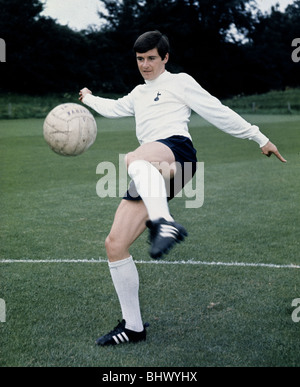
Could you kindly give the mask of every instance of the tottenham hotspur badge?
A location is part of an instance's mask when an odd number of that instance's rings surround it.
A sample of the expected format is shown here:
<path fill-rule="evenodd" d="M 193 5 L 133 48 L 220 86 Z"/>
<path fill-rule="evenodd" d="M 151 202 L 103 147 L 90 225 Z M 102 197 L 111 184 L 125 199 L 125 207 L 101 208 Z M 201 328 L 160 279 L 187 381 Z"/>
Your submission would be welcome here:
<path fill-rule="evenodd" d="M 154 100 L 155 102 L 159 101 L 159 97 L 161 96 L 161 93 L 158 92 L 156 98 Z"/>

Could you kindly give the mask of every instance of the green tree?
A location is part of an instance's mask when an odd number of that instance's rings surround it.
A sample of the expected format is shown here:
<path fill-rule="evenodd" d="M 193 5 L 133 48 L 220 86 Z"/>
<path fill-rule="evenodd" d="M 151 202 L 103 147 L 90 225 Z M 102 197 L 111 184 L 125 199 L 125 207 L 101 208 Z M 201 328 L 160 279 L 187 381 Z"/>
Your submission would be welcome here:
<path fill-rule="evenodd" d="M 246 68 L 248 83 L 247 88 L 249 92 L 264 92 L 273 89 L 282 89 L 288 86 L 300 86 L 300 79 L 299 64 L 292 61 L 291 54 L 293 49 L 291 46 L 292 40 L 300 36 L 300 1 L 296 0 L 292 5 L 288 6 L 285 12 L 281 12 L 278 7 L 273 7 L 270 14 L 259 14 L 251 30 L 248 35 L 249 43 L 244 46 L 244 51 L 246 58 Z"/>
<path fill-rule="evenodd" d="M 0 36 L 6 41 L 7 51 L 7 63 L 1 69 L 2 76 L 1 87 L 7 86 L 10 84 L 12 88 L 21 73 L 25 79 L 27 71 L 25 71 L 30 65 L 30 59 L 32 48 L 32 36 L 38 16 L 43 9 L 43 7 L 39 0 L 25 0 L 21 2 L 17 0 L 6 1 L 4 0 L 0 0 Z"/>
<path fill-rule="evenodd" d="M 60 25 L 50 18 L 45 18 L 40 15 L 43 9 L 43 4 L 38 0 L 9 0 L 0 0 L 0 37 L 5 40 L 7 49 L 7 61 L 1 68 L 1 81 L 0 88 L 9 91 L 14 91 L 26 93 L 48 93 L 54 91 L 69 91 L 74 90 L 90 80 L 92 76 L 90 72 L 93 66 L 89 66 L 87 58 L 92 58 L 91 48 L 86 36 L 82 33 L 78 33 L 65 26 Z"/>
<path fill-rule="evenodd" d="M 240 31 L 244 33 L 251 29 L 253 21 L 251 10 L 255 3 L 251 0 L 126 0 L 120 1 L 101 0 L 107 11 L 100 16 L 106 20 L 105 32 L 109 36 L 114 51 L 120 53 L 121 62 L 115 58 L 114 64 L 117 68 L 121 68 L 126 82 L 137 82 L 136 71 L 132 64 L 132 55 L 131 48 L 137 36 L 148 30 L 158 29 L 169 36 L 172 50 L 169 69 L 175 71 L 187 71 L 213 92 L 220 96 L 239 92 L 240 76 L 238 60 L 243 60 L 244 56 L 239 45 L 228 40 L 228 32 L 233 25 Z"/>
<path fill-rule="evenodd" d="M 171 45 L 171 54 L 168 70 L 176 72 L 186 71 L 196 78 L 202 85 L 215 95 L 222 97 L 244 93 L 262 92 L 268 90 L 300 85 L 299 63 L 292 62 L 291 56 L 293 49 L 290 44 L 296 38 L 300 38 L 300 0 L 295 1 L 282 13 L 275 6 L 270 14 L 263 14 L 255 11 L 255 0 L 100 0 L 107 11 L 99 15 L 106 21 L 100 30 L 89 29 L 85 31 L 76 32 L 65 26 L 59 25 L 55 20 L 41 16 L 44 4 L 39 0 L 0 0 L 0 37 L 6 41 L 6 63 L 0 63 L 1 70 L 0 90 L 37 93 L 76 91 L 85 84 L 96 91 L 125 93 L 142 80 L 137 70 L 132 47 L 137 36 L 146 31 L 157 29 L 168 35 Z M 245 44 L 228 36 L 233 26 L 249 41 Z"/>

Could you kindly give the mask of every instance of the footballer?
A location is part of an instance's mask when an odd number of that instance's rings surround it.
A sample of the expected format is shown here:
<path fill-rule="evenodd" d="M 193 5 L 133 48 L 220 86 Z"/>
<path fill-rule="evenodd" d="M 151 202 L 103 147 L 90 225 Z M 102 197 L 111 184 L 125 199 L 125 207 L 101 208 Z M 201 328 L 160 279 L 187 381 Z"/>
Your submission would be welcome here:
<path fill-rule="evenodd" d="M 263 154 L 267 156 L 274 154 L 281 162 L 287 162 L 280 154 L 277 148 L 256 126 L 249 123 L 201 87 L 192 77 L 185 73 L 173 74 L 166 70 L 170 50 L 168 38 L 158 31 L 151 31 L 143 34 L 135 41 L 134 48 L 138 68 L 145 82 L 136 87 L 127 95 L 117 100 L 97 97 L 87 88 L 81 89 L 79 99 L 104 117 L 113 118 L 134 116 L 136 123 L 136 135 L 140 145 L 134 150 L 128 153 L 125 158 L 128 174 L 132 180 L 128 190 L 122 199 L 116 212 L 110 232 L 106 239 L 105 244 L 111 276 L 121 306 L 122 320 L 113 330 L 97 339 L 96 344 L 103 346 L 146 340 L 146 327 L 142 319 L 139 300 L 139 276 L 134 260 L 130 253 L 130 245 L 148 228 L 151 247 L 149 252 L 152 259 L 160 259 L 177 243 L 182 242 L 188 234 L 184 226 L 176 222 L 169 211 L 168 203 L 195 173 L 197 160 L 196 153 L 188 127 L 189 120 L 192 110 L 221 130 L 235 137 L 252 140 L 258 144 Z M 184 166 L 185 162 L 192 166 L 187 176 L 182 176 L 181 187 L 175 186 L 176 165 Z M 165 178 L 170 180 L 168 191 Z M 161 164 L 165 168 L 158 168 Z"/>

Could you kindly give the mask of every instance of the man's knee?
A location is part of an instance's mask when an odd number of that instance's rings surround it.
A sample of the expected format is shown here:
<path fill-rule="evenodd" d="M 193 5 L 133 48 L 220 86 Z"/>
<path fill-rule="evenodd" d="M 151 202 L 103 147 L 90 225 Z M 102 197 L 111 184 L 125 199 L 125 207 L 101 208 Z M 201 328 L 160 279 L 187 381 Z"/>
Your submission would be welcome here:
<path fill-rule="evenodd" d="M 120 244 L 116 238 L 114 238 L 110 233 L 105 240 L 105 245 L 107 256 L 110 262 L 111 261 L 116 261 L 122 259 L 128 255 L 127 250 Z"/>
<path fill-rule="evenodd" d="M 108 258 L 110 259 L 114 253 L 116 249 L 115 247 L 115 243 L 113 239 L 112 239 L 110 235 L 108 235 L 105 240 L 105 247 L 107 254 Z"/>
<path fill-rule="evenodd" d="M 126 154 L 124 158 L 125 163 L 127 170 L 129 166 L 133 161 L 137 160 L 136 156 L 134 152 L 130 152 Z"/>
<path fill-rule="evenodd" d="M 177 169 L 177 164 L 180 164 L 175 161 L 171 163 L 167 161 L 162 161 L 158 162 L 158 161 L 153 160 L 148 162 L 154 167 L 159 170 L 159 171 L 166 180 L 173 178 L 176 173 Z M 124 159 L 127 170 L 131 164 L 135 161 L 141 160 L 148 161 L 147 159 L 140 157 L 140 154 L 133 151 L 126 154 Z"/>

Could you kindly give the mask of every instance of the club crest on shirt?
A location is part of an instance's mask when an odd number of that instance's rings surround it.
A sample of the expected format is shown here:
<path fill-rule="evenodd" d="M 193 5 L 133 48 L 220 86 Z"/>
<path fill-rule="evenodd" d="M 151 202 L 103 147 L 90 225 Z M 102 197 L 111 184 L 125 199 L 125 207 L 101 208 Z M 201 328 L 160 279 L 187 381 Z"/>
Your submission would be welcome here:
<path fill-rule="evenodd" d="M 158 92 L 156 98 L 154 100 L 155 102 L 159 101 L 159 96 L 160 98 L 161 94 L 162 93 Z"/>

